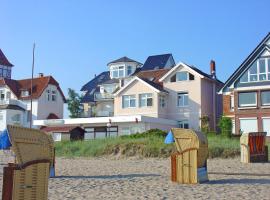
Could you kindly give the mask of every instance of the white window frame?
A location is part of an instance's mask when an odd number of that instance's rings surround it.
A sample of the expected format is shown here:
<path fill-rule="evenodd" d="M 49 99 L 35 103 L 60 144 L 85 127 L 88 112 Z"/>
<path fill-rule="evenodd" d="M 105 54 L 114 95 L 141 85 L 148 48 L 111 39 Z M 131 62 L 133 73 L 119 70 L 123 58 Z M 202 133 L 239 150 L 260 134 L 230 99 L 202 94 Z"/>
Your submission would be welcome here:
<path fill-rule="evenodd" d="M 161 108 L 165 108 L 166 106 L 166 100 L 165 96 L 160 96 L 159 99 L 159 105 Z"/>
<path fill-rule="evenodd" d="M 22 90 L 21 92 L 21 96 L 24 97 L 28 97 L 29 95 L 29 91 L 27 90 Z"/>
<path fill-rule="evenodd" d="M 261 97 L 261 105 L 264 106 L 270 106 L 270 102 L 268 103 L 263 104 L 262 99 L 262 93 L 265 92 L 269 92 L 270 94 L 270 91 L 261 91 L 261 95 L 260 93 Z"/>
<path fill-rule="evenodd" d="M 270 58 L 268 57 L 264 57 L 266 58 L 259 58 L 255 61 L 256 63 L 257 73 L 255 74 L 251 74 L 250 72 L 250 68 L 252 67 L 253 63 L 252 64 L 246 72 L 244 73 L 242 75 L 240 78 L 240 83 L 250 83 L 259 82 L 270 81 L 270 70 L 269 72 L 270 64 Z M 265 64 L 265 72 L 261 73 L 260 71 L 260 67 L 259 64 L 261 60 L 264 60 Z M 246 81 L 241 81 L 241 78 L 242 76 L 246 73 L 248 74 L 248 80 Z M 251 81 L 250 76 L 253 76 L 251 75 L 255 75 L 257 76 L 257 80 L 255 81 Z M 264 80 L 260 80 L 260 75 L 266 75 L 266 79 Z"/>
<path fill-rule="evenodd" d="M 143 94 L 139 94 L 139 107 L 152 107 L 153 105 L 153 94 L 151 93 L 141 93 Z M 148 105 L 148 99 L 152 99 L 152 105 Z M 146 103 L 146 105 L 142 105 L 142 101 L 143 99 Z"/>
<path fill-rule="evenodd" d="M 56 100 L 57 102 L 57 91 L 56 90 L 52 90 L 51 93 L 51 100 L 55 102 Z"/>
<path fill-rule="evenodd" d="M 48 88 L 46 91 L 47 101 L 50 101 L 51 100 L 51 96 L 50 98 L 51 94 L 51 92 Z"/>
<path fill-rule="evenodd" d="M 230 98 L 230 110 L 232 110 L 233 112 L 234 108 L 234 95 L 231 95 Z"/>
<path fill-rule="evenodd" d="M 189 93 L 187 92 L 181 91 L 183 92 L 178 92 L 177 95 L 177 107 L 188 107 L 189 105 Z M 185 106 L 184 102 L 185 102 L 183 99 L 183 105 L 179 105 L 179 96 L 181 96 L 185 98 L 186 96 L 187 98 L 187 103 Z"/>
<path fill-rule="evenodd" d="M 0 100 L 3 100 L 1 101 L 5 100 L 5 90 L 0 90 Z M 3 99 L 2 97 L 3 94 Z"/>
<path fill-rule="evenodd" d="M 257 92 L 242 92 L 238 93 L 238 105 L 240 108 L 245 107 L 256 107 L 257 105 Z M 255 103 L 253 104 L 247 104 L 241 105 L 240 102 L 240 94 L 244 94 L 245 93 L 254 93 L 255 95 Z"/>
<path fill-rule="evenodd" d="M 189 123 L 190 122 L 186 119 L 184 120 L 182 120 L 178 121 L 178 124 L 179 128 L 189 129 L 190 128 Z M 187 128 L 185 128 L 185 125 L 187 125 Z"/>
<path fill-rule="evenodd" d="M 123 65 L 119 66 L 113 66 L 111 69 L 111 77 L 114 78 L 121 78 L 125 77 L 125 66 Z M 120 76 L 120 71 L 122 71 L 123 72 L 123 76 Z M 117 76 L 114 76 L 114 72 L 117 72 Z"/>
<path fill-rule="evenodd" d="M 128 108 L 136 108 L 136 95 L 123 95 L 122 98 L 122 107 L 123 109 Z M 128 105 L 127 107 L 124 107 L 124 100 L 125 102 L 124 98 L 127 97 Z M 131 106 L 131 102 L 130 104 L 131 100 L 135 100 L 135 106 L 133 106 L 135 107 Z"/>
<path fill-rule="evenodd" d="M 189 80 L 189 72 L 185 71 L 179 71 L 181 72 L 176 72 L 176 82 L 190 81 Z M 186 73 L 187 77 L 187 79 L 185 80 L 178 80 L 178 78 L 177 74 L 181 74 L 179 73 Z"/>
<path fill-rule="evenodd" d="M 57 142 L 61 141 L 62 139 L 62 133 L 58 132 L 53 132 L 52 135 L 54 141 Z M 60 141 L 58 137 L 57 138 L 56 135 L 59 136 L 60 134 Z"/>

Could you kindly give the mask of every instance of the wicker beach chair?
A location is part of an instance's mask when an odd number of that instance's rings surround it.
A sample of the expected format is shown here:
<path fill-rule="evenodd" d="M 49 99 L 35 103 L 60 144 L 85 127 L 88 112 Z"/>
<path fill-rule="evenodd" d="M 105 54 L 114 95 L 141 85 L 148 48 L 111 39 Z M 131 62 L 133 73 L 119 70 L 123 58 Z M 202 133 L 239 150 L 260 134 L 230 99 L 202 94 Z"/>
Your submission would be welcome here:
<path fill-rule="evenodd" d="M 264 132 L 253 132 L 249 133 L 243 133 L 240 139 L 241 157 L 241 161 L 242 163 L 259 162 L 268 162 L 268 147 L 265 142 L 266 142 L 266 133 Z"/>
<path fill-rule="evenodd" d="M 16 156 L 15 163 L 9 163 L 7 167 L 4 167 L 3 174 L 3 181 L 2 200 L 43 200 L 47 199 L 48 191 L 48 181 L 50 168 L 54 163 L 54 152 L 53 139 L 48 135 L 41 131 L 35 129 L 31 129 L 13 126 L 8 126 L 7 128 L 11 145 L 12 143 L 11 149 Z"/>
<path fill-rule="evenodd" d="M 189 129 L 173 128 L 171 130 L 173 134 L 177 150 L 177 152 L 171 155 L 171 180 L 174 182 L 189 184 L 200 183 L 208 181 L 207 167 L 208 145 L 207 138 L 203 133 L 195 131 Z"/>

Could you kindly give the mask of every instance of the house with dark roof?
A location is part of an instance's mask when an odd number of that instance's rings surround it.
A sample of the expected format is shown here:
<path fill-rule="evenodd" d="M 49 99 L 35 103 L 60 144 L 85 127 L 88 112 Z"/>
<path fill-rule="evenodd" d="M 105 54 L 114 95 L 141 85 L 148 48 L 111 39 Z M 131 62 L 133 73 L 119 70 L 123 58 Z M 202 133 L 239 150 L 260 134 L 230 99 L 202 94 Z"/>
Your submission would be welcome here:
<path fill-rule="evenodd" d="M 149 128 L 158 128 L 165 129 L 173 126 L 162 122 L 163 119 L 171 120 L 175 121 L 175 127 L 188 128 L 196 130 L 200 130 L 202 126 L 206 126 L 210 130 L 216 130 L 216 124 L 222 114 L 222 95 L 218 94 L 217 93 L 223 85 L 223 83 L 217 79 L 215 71 L 215 62 L 211 60 L 210 69 L 210 74 L 203 72 L 197 68 L 181 62 L 170 69 L 162 69 L 145 71 L 141 71 L 127 84 L 115 93 L 114 106 L 114 114 L 117 116 L 140 115 L 157 118 L 160 119 L 159 125 L 150 123 L 140 127 L 140 131 L 146 130 Z M 127 126 L 123 128 L 127 132 L 132 133 L 138 131 L 138 127 Z M 202 124 L 202 118 L 207 119 L 207 124 Z"/>
<path fill-rule="evenodd" d="M 0 78 L 0 131 L 6 128 L 6 124 L 13 124 L 22 126 L 29 127 L 30 121 L 30 111 L 31 97 L 32 99 L 32 120 L 56 119 L 63 118 L 63 107 L 66 100 L 58 82 L 51 76 L 44 76 L 41 73 L 39 77 L 33 78 L 32 83 L 32 94 L 31 91 L 31 79 L 15 80 L 7 78 Z"/>
<path fill-rule="evenodd" d="M 0 78 L 6 78 L 10 79 L 11 77 L 12 69 L 13 65 L 12 65 L 4 54 L 0 48 Z"/>
<path fill-rule="evenodd" d="M 220 94 L 223 94 L 223 111 L 224 115 L 232 119 L 233 125 L 232 133 L 238 135 L 249 132 L 266 132 L 269 137 L 270 135 L 270 32 L 266 36 L 234 72 L 228 79 L 220 91 Z"/>

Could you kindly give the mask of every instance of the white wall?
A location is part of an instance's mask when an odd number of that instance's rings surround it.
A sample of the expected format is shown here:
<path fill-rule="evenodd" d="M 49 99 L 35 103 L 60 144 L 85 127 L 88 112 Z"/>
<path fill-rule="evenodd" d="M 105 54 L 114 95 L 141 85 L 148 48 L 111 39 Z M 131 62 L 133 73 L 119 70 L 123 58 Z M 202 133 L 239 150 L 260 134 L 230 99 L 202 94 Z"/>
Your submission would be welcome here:
<path fill-rule="evenodd" d="M 52 113 L 56 114 L 59 118 L 63 118 L 63 112 L 64 102 L 62 97 L 56 86 L 52 85 L 48 85 L 48 86 L 44 91 L 40 98 L 38 99 L 37 104 L 35 104 L 36 107 L 33 106 L 33 110 L 36 109 L 37 109 L 37 119 L 43 120 L 41 119 L 46 119 L 50 113 Z M 54 90 L 56 91 L 56 95 L 57 97 L 56 101 L 51 101 L 51 98 L 49 102 L 47 99 L 47 92 L 48 88 L 50 91 Z"/>

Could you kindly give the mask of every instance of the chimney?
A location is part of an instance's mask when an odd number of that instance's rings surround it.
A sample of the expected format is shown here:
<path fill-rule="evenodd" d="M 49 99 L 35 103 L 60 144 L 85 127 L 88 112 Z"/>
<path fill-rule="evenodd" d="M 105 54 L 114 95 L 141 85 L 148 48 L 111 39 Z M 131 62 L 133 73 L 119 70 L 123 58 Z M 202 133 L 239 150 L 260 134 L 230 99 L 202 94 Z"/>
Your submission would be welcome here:
<path fill-rule="evenodd" d="M 212 60 L 210 62 L 210 73 L 214 79 L 215 77 L 216 79 L 216 67 L 215 62 L 216 61 Z"/>
<path fill-rule="evenodd" d="M 39 77 L 44 77 L 44 74 L 43 73 L 39 73 Z"/>

